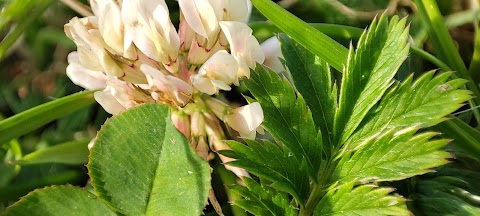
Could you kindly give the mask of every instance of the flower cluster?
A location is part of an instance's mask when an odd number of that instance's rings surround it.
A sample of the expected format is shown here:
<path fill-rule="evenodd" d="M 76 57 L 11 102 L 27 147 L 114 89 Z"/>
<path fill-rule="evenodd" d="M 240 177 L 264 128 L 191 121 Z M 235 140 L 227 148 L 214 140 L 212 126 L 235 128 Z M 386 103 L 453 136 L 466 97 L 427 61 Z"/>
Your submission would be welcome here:
<path fill-rule="evenodd" d="M 135 0 L 91 0 L 90 4 L 94 15 L 82 18 L 73 18 L 65 27 L 65 33 L 77 44 L 77 51 L 69 54 L 68 61 L 67 74 L 74 83 L 88 89 L 104 89 L 94 94 L 95 98 L 107 112 L 115 115 L 127 109 L 143 103 L 162 103 L 173 107 L 172 119 L 177 128 L 190 140 L 197 151 L 205 160 L 209 158 L 209 148 L 215 151 L 225 148 L 222 142 L 225 137 L 220 121 L 239 132 L 241 137 L 254 138 L 257 129 L 263 120 L 263 113 L 259 103 L 254 103 L 238 108 L 231 107 L 212 96 L 218 94 L 220 90 L 225 91 L 231 90 L 231 85 L 238 85 L 241 78 L 250 78 L 250 69 L 254 69 L 257 63 L 263 63 L 265 58 L 258 42 L 252 35 L 252 31 L 245 23 L 249 16 L 250 6 L 248 0 L 178 0 L 180 8 L 180 20 L 178 33 L 171 21 L 168 8 L 164 0 L 139 1 Z"/>

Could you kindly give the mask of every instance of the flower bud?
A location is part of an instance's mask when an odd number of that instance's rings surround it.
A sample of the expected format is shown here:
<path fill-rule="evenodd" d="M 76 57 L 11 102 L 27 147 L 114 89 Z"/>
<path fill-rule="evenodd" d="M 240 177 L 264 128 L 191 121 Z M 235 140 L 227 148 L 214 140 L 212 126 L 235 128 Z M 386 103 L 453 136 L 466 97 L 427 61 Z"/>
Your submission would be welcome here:
<path fill-rule="evenodd" d="M 178 111 L 172 111 L 171 115 L 171 119 L 173 124 L 187 139 L 188 140 L 190 140 L 191 136 L 190 127 L 190 120 L 189 116 L 185 114 Z"/>
<path fill-rule="evenodd" d="M 228 110 L 229 106 L 225 103 L 215 98 L 210 97 L 205 101 L 207 108 L 213 112 L 217 118 L 222 119 L 223 119 Z"/>
<path fill-rule="evenodd" d="M 193 137 L 201 137 L 206 135 L 205 126 L 205 121 L 204 117 L 200 112 L 196 111 L 191 114 L 191 133 Z"/>
<path fill-rule="evenodd" d="M 202 136 L 200 137 L 199 138 L 197 144 L 195 148 L 196 153 L 202 158 L 207 161 L 210 159 L 209 154 L 209 150 L 210 150 L 207 143 L 205 139 L 206 138 Z"/>
<path fill-rule="evenodd" d="M 253 103 L 237 108 L 231 110 L 229 114 L 225 115 L 224 119 L 226 124 L 230 126 L 233 129 L 239 132 L 241 137 L 249 139 L 255 139 L 256 134 L 256 130 L 260 125 L 263 121 L 264 117 L 262 108 L 258 102 Z"/>

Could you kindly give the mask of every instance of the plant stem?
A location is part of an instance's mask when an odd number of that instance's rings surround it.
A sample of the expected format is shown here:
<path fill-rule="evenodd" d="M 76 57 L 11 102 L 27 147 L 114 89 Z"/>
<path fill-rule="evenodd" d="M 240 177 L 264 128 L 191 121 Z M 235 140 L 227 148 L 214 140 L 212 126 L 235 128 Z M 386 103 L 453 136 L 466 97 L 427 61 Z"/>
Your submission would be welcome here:
<path fill-rule="evenodd" d="M 311 216 L 322 197 L 326 194 L 327 190 L 327 187 L 330 182 L 330 179 L 337 165 L 337 161 L 335 161 L 329 160 L 329 161 L 326 166 L 325 172 L 320 171 L 319 175 L 320 177 L 317 184 L 314 185 L 309 197 L 304 207 L 300 209 L 299 216 Z"/>

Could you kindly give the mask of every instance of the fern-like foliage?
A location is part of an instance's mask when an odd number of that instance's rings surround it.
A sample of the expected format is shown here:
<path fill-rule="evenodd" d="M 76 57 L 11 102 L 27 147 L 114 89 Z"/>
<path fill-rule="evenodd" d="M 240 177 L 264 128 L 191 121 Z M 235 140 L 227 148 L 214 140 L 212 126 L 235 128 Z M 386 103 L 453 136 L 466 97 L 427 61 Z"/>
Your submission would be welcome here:
<path fill-rule="evenodd" d="M 316 208 L 314 214 L 317 215 L 327 216 L 334 215 L 407 215 L 410 213 L 406 209 L 405 199 L 399 196 L 388 196 L 394 189 L 385 187 L 379 188 L 374 185 L 362 185 L 354 188 L 354 183 L 348 183 L 342 185 L 336 189 L 330 190 L 328 192 L 322 199 Z"/>
<path fill-rule="evenodd" d="M 323 147 L 321 132 L 315 125 L 310 111 L 306 105 L 305 101 L 301 95 L 297 94 L 286 79 L 281 79 L 277 74 L 259 65 L 257 71 L 251 74 L 251 78 L 246 84 L 255 98 L 261 105 L 263 109 L 268 111 L 264 112 L 264 121 L 263 126 L 277 139 L 282 143 L 300 160 L 305 160 L 310 174 L 312 178 L 316 178 L 316 174 L 320 167 L 321 161 L 326 159 L 325 153 Z"/>
<path fill-rule="evenodd" d="M 412 84 L 413 80 L 413 76 L 409 76 L 404 82 L 394 87 L 385 95 L 377 108 L 373 111 L 363 120 L 362 124 L 349 139 L 345 145 L 345 150 L 348 151 L 355 149 L 361 146 L 362 140 L 367 140 L 386 130 L 394 128 L 402 128 L 412 126 L 420 128 L 430 127 L 443 121 L 445 116 L 461 107 L 463 102 L 471 98 L 468 90 L 458 89 L 465 84 L 466 80 L 460 79 L 449 80 L 453 72 L 446 72 L 434 77 L 434 71 L 429 71 Z"/>
<path fill-rule="evenodd" d="M 407 56 L 409 47 L 406 42 L 408 37 L 408 29 L 405 28 L 405 19 L 400 20 L 394 16 L 389 25 L 387 16 L 382 16 L 378 22 L 373 21 L 369 30 L 364 33 L 359 40 L 356 53 L 352 47 L 350 49 L 347 64 L 343 73 L 342 87 L 339 96 L 339 106 L 336 112 L 334 130 L 335 140 L 339 146 L 351 135 L 373 106 L 380 100 L 384 93 L 392 83 L 393 77 Z"/>
<path fill-rule="evenodd" d="M 341 80 L 335 80 L 327 64 L 285 35 L 280 36 L 285 62 L 291 73 L 295 88 L 286 80 L 267 68 L 260 66 L 245 83 L 264 110 L 265 119 L 263 125 L 277 142 L 265 141 L 261 142 L 248 141 L 244 144 L 236 142 L 228 142 L 232 149 L 221 153 L 236 159 L 231 165 L 244 168 L 259 178 L 258 182 L 246 177 L 246 187 L 235 186 L 235 190 L 246 198 L 236 204 L 253 214 L 267 215 L 409 215 L 404 198 L 394 192 L 393 188 L 381 186 L 380 182 L 396 181 L 427 173 L 437 167 L 447 163 L 451 155 L 441 150 L 449 141 L 437 138 L 437 133 L 422 130 L 439 123 L 449 114 L 462 106 L 471 96 L 469 91 L 460 89 L 466 81 L 451 78 L 452 72 L 434 76 L 434 72 L 428 72 L 415 81 L 410 77 L 400 84 L 392 79 L 408 53 L 407 37 L 408 33 L 404 19 L 400 20 L 395 16 L 389 23 L 386 16 L 381 16 L 362 36 L 355 51 L 352 47 Z"/>
<path fill-rule="evenodd" d="M 294 216 L 298 214 L 298 210 L 295 203 L 291 201 L 289 195 L 285 193 L 277 191 L 263 184 L 260 184 L 246 177 L 244 180 L 246 187 L 238 186 L 236 185 L 231 188 L 233 192 L 238 194 L 245 198 L 241 200 L 237 200 L 235 204 L 245 209 L 251 213 L 255 215 L 265 215 L 278 216 L 276 215 Z"/>
<path fill-rule="evenodd" d="M 236 151 L 222 151 L 221 153 L 237 160 L 230 163 L 230 165 L 242 167 L 248 170 L 252 173 L 267 180 L 272 182 L 271 187 L 292 194 L 296 199 L 304 204 L 310 192 L 309 177 L 304 160 L 300 160 L 298 157 L 294 157 L 293 154 L 280 146 L 268 141 L 262 143 L 246 140 L 247 145 L 246 145 L 233 141 L 228 142 L 228 145 L 232 147 Z"/>

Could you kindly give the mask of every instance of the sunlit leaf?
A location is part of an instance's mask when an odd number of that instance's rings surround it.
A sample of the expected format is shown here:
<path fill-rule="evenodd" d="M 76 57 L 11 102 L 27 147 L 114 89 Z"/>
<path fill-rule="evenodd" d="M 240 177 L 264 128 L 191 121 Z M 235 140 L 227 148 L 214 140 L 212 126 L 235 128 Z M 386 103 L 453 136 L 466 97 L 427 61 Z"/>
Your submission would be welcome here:
<path fill-rule="evenodd" d="M 387 16 L 383 15 L 379 20 L 372 23 L 368 31 L 364 32 L 359 40 L 357 50 L 350 49 L 349 58 L 346 68 L 344 70 L 342 84 L 339 96 L 339 106 L 335 118 L 334 133 L 337 144 L 342 145 L 351 135 L 370 110 L 381 98 L 393 81 L 392 79 L 408 54 L 409 46 L 407 45 L 408 31 L 405 27 L 405 19 L 399 20 L 395 16 L 389 23 Z"/>
<path fill-rule="evenodd" d="M 312 112 L 313 120 L 320 129 L 322 131 L 323 141 L 327 146 L 331 146 L 332 139 L 334 119 L 337 102 L 336 88 L 333 85 L 333 80 L 329 65 L 318 57 L 313 54 L 302 46 L 282 33 L 279 37 L 281 42 L 282 52 L 289 70 L 292 76 L 296 88 L 301 93 Z"/>
<path fill-rule="evenodd" d="M 1 216 L 43 216 L 47 215 L 52 216 L 66 216 L 89 215 L 117 215 L 93 194 L 84 189 L 71 186 L 56 186 L 47 188 L 35 190 L 7 209 Z"/>
<path fill-rule="evenodd" d="M 333 215 L 338 216 L 378 215 L 411 215 L 409 211 L 406 208 L 405 199 L 399 196 L 389 195 L 393 190 L 392 188 L 377 188 L 373 185 L 363 185 L 354 188 L 354 183 L 348 183 L 341 186 L 337 189 L 333 189 L 329 190 L 316 207 L 314 215 L 329 216 Z"/>
<path fill-rule="evenodd" d="M 413 77 L 411 76 L 398 86 L 394 88 L 386 95 L 382 99 L 378 107 L 370 113 L 367 121 L 364 121 L 357 131 L 351 136 L 346 145 L 347 151 L 354 149 L 361 145 L 362 141 L 391 128 L 402 128 L 410 126 L 415 126 L 421 128 L 429 127 L 437 124 L 445 120 L 445 116 L 458 109 L 462 106 L 464 102 L 471 98 L 470 91 L 461 89 L 465 82 L 463 79 L 456 79 L 448 81 L 452 73 L 443 73 L 435 77 L 433 70 L 422 76 L 412 84 Z"/>
<path fill-rule="evenodd" d="M 251 73 L 251 78 L 245 81 L 246 85 L 255 98 L 261 105 L 264 112 L 264 119 L 263 126 L 276 138 L 284 145 L 300 160 L 306 160 L 309 171 L 313 178 L 316 178 L 316 172 L 318 172 L 324 153 L 321 134 L 317 129 L 313 121 L 311 113 L 301 95 L 295 93 L 289 82 L 285 79 L 281 79 L 276 73 L 262 66 L 257 66 L 256 71 Z"/>
<path fill-rule="evenodd" d="M 377 181 L 388 181 L 399 180 L 428 172 L 433 168 L 448 163 L 447 159 L 451 156 L 446 152 L 438 151 L 449 142 L 446 140 L 431 140 L 436 134 L 431 132 L 415 135 L 418 129 L 410 128 L 403 131 L 396 132 L 392 130 L 368 141 L 359 149 L 353 153 L 345 154 L 339 163 L 333 175 L 332 179 L 337 180 L 343 183 L 357 180 L 362 182 Z"/>
<path fill-rule="evenodd" d="M 243 168 L 254 174 L 272 182 L 271 186 L 279 190 L 292 194 L 300 203 L 304 203 L 308 197 L 310 189 L 309 185 L 310 179 L 309 179 L 305 164 L 290 152 L 285 152 L 279 145 L 266 141 L 260 143 L 253 141 L 246 140 L 246 145 L 233 141 L 226 143 L 235 151 L 223 151 L 222 154 L 237 159 L 229 163 L 230 165 Z"/>
<path fill-rule="evenodd" d="M 88 166 L 91 182 L 99 196 L 121 213 L 127 215 L 200 215 L 207 203 L 207 199 L 210 186 L 210 168 L 207 162 L 203 160 L 195 153 L 186 139 L 172 124 L 168 107 L 158 104 L 146 104 L 128 110 L 108 120 L 99 133 L 92 149 Z"/>

